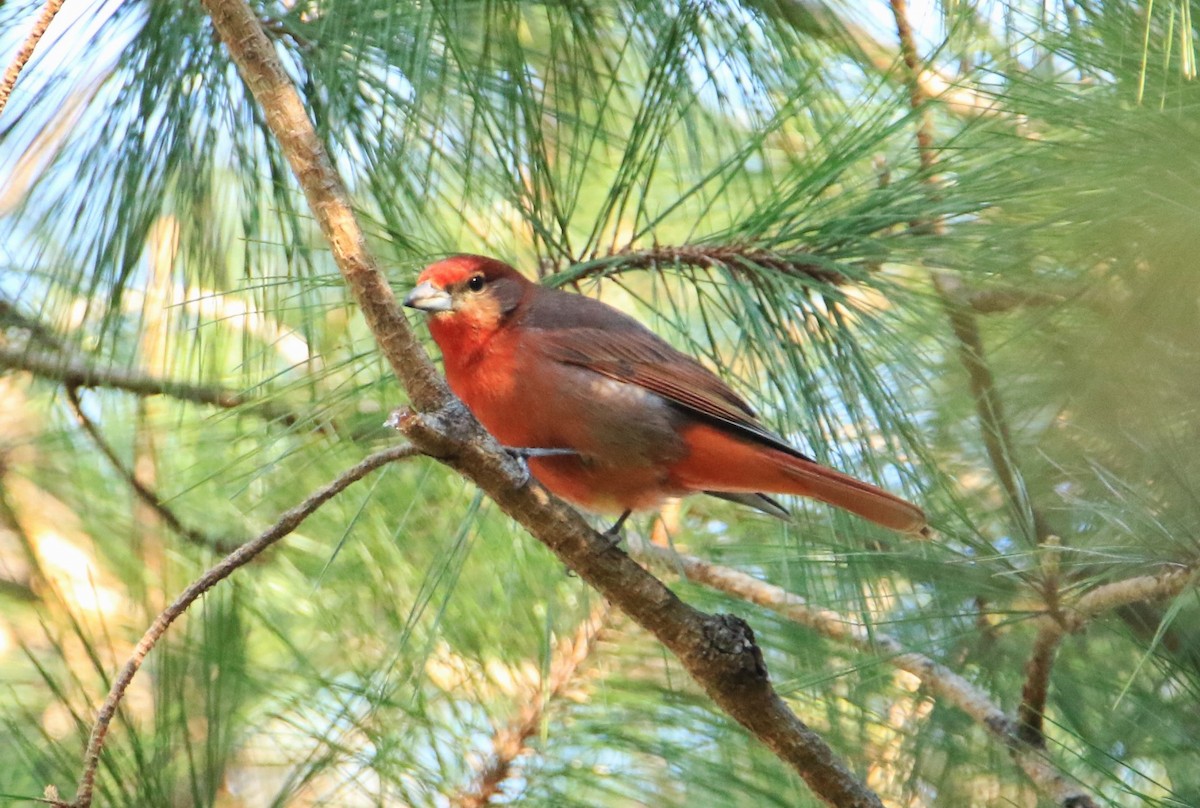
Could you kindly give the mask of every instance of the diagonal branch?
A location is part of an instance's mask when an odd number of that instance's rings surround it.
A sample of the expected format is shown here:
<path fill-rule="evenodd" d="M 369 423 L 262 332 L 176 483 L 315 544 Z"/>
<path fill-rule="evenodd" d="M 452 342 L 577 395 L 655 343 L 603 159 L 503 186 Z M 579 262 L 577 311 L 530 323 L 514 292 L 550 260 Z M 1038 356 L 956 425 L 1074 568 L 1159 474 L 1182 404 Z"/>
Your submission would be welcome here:
<path fill-rule="evenodd" d="M 65 349 L 62 340 L 50 329 L 36 319 L 25 314 L 10 301 L 0 298 L 0 329 L 16 328 L 27 332 L 29 340 L 46 346 L 51 349 L 60 351 Z"/>
<path fill-rule="evenodd" d="M 512 778 L 512 765 L 523 752 L 527 741 L 538 729 L 549 707 L 567 690 L 579 669 L 590 655 L 609 616 L 610 610 L 607 603 L 602 602 L 580 625 L 572 637 L 564 639 L 556 648 L 546 681 L 533 689 L 517 714 L 505 725 L 496 730 L 492 740 L 492 754 L 476 774 L 470 786 L 452 797 L 449 803 L 456 808 L 484 808 L 499 794 L 504 783 Z"/>
<path fill-rule="evenodd" d="M 664 568 L 682 573 L 688 580 L 769 609 L 829 639 L 868 653 L 881 655 L 882 661 L 918 677 L 930 693 L 966 713 L 1009 749 L 1014 760 L 1038 789 L 1064 808 L 1095 808 L 1095 803 L 1086 792 L 1069 782 L 1046 757 L 1044 751 L 1024 738 L 1015 722 L 980 688 L 945 666 L 922 654 L 906 650 L 900 641 L 833 610 L 809 605 L 802 597 L 737 570 L 708 563 L 691 556 L 650 545 L 645 552 L 650 559 Z M 1124 593 L 1128 597 L 1132 591 L 1163 590 L 1186 585 L 1182 573 L 1157 577 L 1152 585 L 1139 584 L 1129 586 Z"/>
<path fill-rule="evenodd" d="M 255 401 L 246 395 L 221 388 L 195 385 L 113 368 L 97 368 L 80 359 L 56 353 L 0 344 L 0 370 L 11 370 L 27 372 L 37 377 L 60 382 L 69 388 L 106 388 L 125 391 L 140 396 L 162 395 L 184 401 L 229 409 L 243 407 L 267 420 L 293 426 L 303 421 L 301 416 L 269 401 Z"/>
<path fill-rule="evenodd" d="M 590 528 L 579 514 L 538 486 L 512 456 L 507 455 L 450 392 L 433 367 L 399 309 L 389 285 L 369 251 L 346 190 L 306 113 L 305 106 L 258 19 L 242 0 L 203 0 L 223 41 L 305 193 L 314 217 L 330 244 L 331 252 L 379 347 L 417 410 L 398 420 L 399 428 L 424 452 L 438 458 L 476 484 L 503 509 L 600 593 L 659 639 L 720 707 L 794 768 L 823 800 L 845 808 L 882 805 L 818 735 L 801 722 L 770 684 L 762 657 L 748 625 L 733 616 L 707 614 L 690 607 L 609 541 Z"/>
<path fill-rule="evenodd" d="M 1016 514 L 1029 513 L 1035 538 L 1039 543 L 1052 534 L 1044 517 L 1029 501 L 1021 481 L 1021 474 L 1013 458 L 1011 431 L 1005 417 L 992 370 L 987 361 L 975 312 L 961 280 L 945 272 L 934 273 L 935 286 L 949 317 L 951 326 L 959 345 L 959 357 L 968 375 L 987 453 L 1010 505 Z M 916 137 L 920 165 L 932 195 L 936 197 L 938 181 L 935 172 L 938 160 L 929 105 L 930 98 L 919 79 L 924 67 L 917 52 L 914 36 L 908 16 L 906 0 L 890 0 L 900 43 L 901 56 L 906 67 L 911 109 L 919 116 Z M 944 219 L 938 218 L 921 224 L 939 236 L 946 232 Z"/>
<path fill-rule="evenodd" d="M 26 64 L 63 4 L 63 0 L 47 0 L 47 1 L 29 34 L 11 63 L 0 80 L 0 115 L 4 109 L 19 77 Z"/>
<path fill-rule="evenodd" d="M 184 524 L 171 509 L 166 506 L 160 497 L 138 478 L 121 460 L 113 448 L 102 435 L 94 422 L 87 415 L 80 400 L 78 387 L 69 384 L 66 391 L 69 404 L 77 420 L 96 446 L 139 498 L 162 519 L 169 528 L 182 538 L 197 545 L 227 553 L 232 551 L 238 545 L 223 539 L 211 537 L 201 531 Z"/>
<path fill-rule="evenodd" d="M 864 27 L 841 17 L 826 3 L 810 0 L 747 0 L 749 5 L 774 18 L 780 18 L 805 35 L 847 44 L 889 80 L 895 81 L 896 51 L 878 40 Z M 927 64 L 916 75 L 916 81 L 926 96 L 938 100 L 952 113 L 963 118 L 998 118 L 1011 121 L 1018 127 L 1025 127 L 1025 118 L 1003 108 L 998 96 Z"/>
<path fill-rule="evenodd" d="M 147 656 L 168 629 L 199 597 L 282 538 L 294 531 L 306 518 L 343 490 L 369 473 L 389 463 L 419 454 L 419 449 L 410 445 L 403 445 L 375 452 L 311 495 L 301 503 L 285 512 L 274 525 L 252 540 L 241 546 L 187 587 L 155 620 L 136 645 L 133 653 L 115 679 L 94 723 L 84 756 L 84 768 L 76 794 L 71 803 L 55 803 L 60 808 L 85 808 L 91 804 L 100 756 L 108 730 L 126 690 Z"/>
<path fill-rule="evenodd" d="M 1034 537 L 1040 544 L 1054 533 L 1041 510 L 1032 504 L 1024 486 L 1022 476 L 1014 458 L 1012 436 L 999 394 L 994 374 L 987 360 L 976 313 L 971 306 L 970 297 L 963 290 L 961 280 L 947 273 L 935 274 L 934 281 L 958 344 L 959 359 L 967 374 L 987 455 L 1013 513 L 1027 515 Z"/>

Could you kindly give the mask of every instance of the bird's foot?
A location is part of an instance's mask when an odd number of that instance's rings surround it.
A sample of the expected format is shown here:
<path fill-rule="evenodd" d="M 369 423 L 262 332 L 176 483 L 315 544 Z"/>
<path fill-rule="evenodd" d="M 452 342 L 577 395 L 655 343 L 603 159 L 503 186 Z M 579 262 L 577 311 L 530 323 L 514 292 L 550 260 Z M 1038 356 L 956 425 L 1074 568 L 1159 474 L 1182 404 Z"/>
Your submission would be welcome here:
<path fill-rule="evenodd" d="M 524 447 L 515 447 L 503 446 L 504 451 L 509 454 L 518 462 L 523 472 L 523 483 L 528 482 L 532 475 L 528 463 L 529 458 L 536 458 L 578 455 L 574 449 L 558 448 Z"/>
<path fill-rule="evenodd" d="M 614 524 L 599 534 L 606 543 L 596 551 L 596 555 L 604 554 L 618 549 L 623 539 L 621 528 L 633 511 L 627 510 L 618 517 Z M 576 573 L 569 567 L 564 566 L 564 571 L 567 577 L 577 577 Z"/>

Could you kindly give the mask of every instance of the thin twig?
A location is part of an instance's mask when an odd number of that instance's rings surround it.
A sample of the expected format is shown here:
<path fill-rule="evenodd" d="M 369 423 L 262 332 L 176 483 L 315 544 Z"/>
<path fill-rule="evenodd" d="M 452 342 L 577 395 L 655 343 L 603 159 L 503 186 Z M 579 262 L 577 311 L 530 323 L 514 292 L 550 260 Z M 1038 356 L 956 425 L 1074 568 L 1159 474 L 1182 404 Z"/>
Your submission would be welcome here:
<path fill-rule="evenodd" d="M 47 0 L 47 1 L 29 34 L 0 80 L 0 115 L 5 107 L 19 77 L 26 64 L 31 57 L 36 47 L 63 4 L 63 0 Z"/>
<path fill-rule="evenodd" d="M 1081 632 L 1093 620 L 1107 613 L 1119 613 L 1124 608 L 1135 604 L 1150 603 L 1175 597 L 1197 583 L 1199 566 L 1180 565 L 1172 567 L 1156 575 L 1135 577 L 1098 586 L 1088 591 L 1073 602 L 1066 602 L 1040 618 L 1031 656 L 1026 666 L 1026 678 L 1018 713 L 1019 731 L 1023 740 L 1034 746 L 1044 746 L 1043 717 L 1039 704 L 1043 709 L 1046 702 L 1051 667 L 1062 641 L 1067 634 Z"/>
<path fill-rule="evenodd" d="M 113 448 L 102 435 L 95 424 L 86 413 L 79 398 L 78 387 L 69 384 L 66 389 L 67 399 L 78 422 L 101 452 L 139 498 L 158 515 L 169 528 L 182 538 L 200 546 L 226 553 L 231 552 L 239 543 L 211 537 L 201 531 L 184 524 L 171 509 L 167 507 L 159 496 L 138 478 L 130 468 L 126 467 Z"/>
<path fill-rule="evenodd" d="M 10 301 L 0 298 L 0 329 L 16 328 L 26 331 L 29 339 L 57 351 L 65 350 L 65 346 L 62 340 L 50 329 L 34 318 L 25 314 Z"/>
<path fill-rule="evenodd" d="M 991 289 L 967 292 L 963 301 L 975 312 L 979 314 L 1003 313 L 1022 308 L 1060 305 L 1067 300 L 1067 296 L 1059 293 L 1005 289 Z"/>
<path fill-rule="evenodd" d="M 815 256 L 807 253 L 774 251 L 741 244 L 721 245 L 688 245 L 672 246 L 660 245 L 648 249 L 619 251 L 602 260 L 605 267 L 615 261 L 623 269 L 653 268 L 661 264 L 680 264 L 705 268 L 721 268 L 733 272 L 743 272 L 751 265 L 787 275 L 803 277 L 834 285 L 848 282 L 849 278 Z"/>
<path fill-rule="evenodd" d="M 971 307 L 960 300 L 961 281 L 946 273 L 935 273 L 935 283 L 958 343 L 959 358 L 967 373 L 987 454 L 1014 515 L 1025 515 L 1017 523 L 1029 525 L 1035 542 L 1042 544 L 1055 533 L 1042 512 L 1030 499 L 1012 452 L 1013 441 L 993 373 L 985 355 L 977 316 Z M 1056 653 L 1056 643 L 1048 644 L 1038 637 L 1025 668 L 1026 679 L 1022 687 L 1022 701 L 1018 711 L 1024 738 L 1035 746 L 1044 746 L 1043 720 Z M 1050 611 L 1059 597 L 1057 580 L 1043 579 L 1038 587 Z"/>
<path fill-rule="evenodd" d="M 951 326 L 959 345 L 959 358 L 967 371 L 987 453 L 1014 513 L 1029 513 L 1035 538 L 1039 543 L 1052 534 L 1044 517 L 1028 500 L 1021 482 L 1022 478 L 1013 458 L 1011 434 L 997 390 L 994 376 L 986 359 L 976 315 L 961 280 L 948 273 L 938 271 L 934 276 L 935 285 L 950 319 Z M 938 196 L 936 170 L 938 158 L 933 132 L 933 123 L 925 89 L 918 79 L 924 68 L 917 51 L 905 0 L 890 0 L 900 43 L 901 56 L 906 67 L 911 108 L 919 116 L 916 137 L 920 166 L 925 175 L 924 179 L 934 197 Z M 939 235 L 946 233 L 944 219 L 937 217 L 927 222 L 915 223 Z"/>
<path fill-rule="evenodd" d="M 949 273 L 935 273 L 934 281 L 958 344 L 959 359 L 967 373 L 986 452 L 1013 514 L 1026 516 L 1034 539 L 1039 544 L 1055 533 L 1039 508 L 1031 502 L 1023 483 L 1023 477 L 1014 458 L 1012 437 L 993 372 L 987 360 L 977 317 L 963 294 L 961 281 Z"/>
<path fill-rule="evenodd" d="M 667 647 L 716 704 L 791 766 L 823 801 L 844 808 L 883 805 L 820 736 L 801 721 L 770 683 L 763 656 L 748 625 L 734 616 L 706 614 L 681 601 L 666 586 L 590 527 L 577 512 L 531 481 L 528 473 L 490 437 L 444 384 L 408 324 L 358 225 L 348 193 L 307 114 L 305 105 L 262 26 L 243 0 L 203 0 L 218 32 L 306 195 L 315 220 L 330 243 L 331 253 L 383 355 L 406 390 L 414 411 L 399 419 L 397 426 L 420 448 L 476 483 L 486 494 L 581 577 Z"/>
<path fill-rule="evenodd" d="M 511 778 L 513 762 L 524 752 L 527 740 L 538 731 L 548 708 L 567 690 L 580 667 L 590 655 L 609 616 L 610 607 L 602 601 L 580 625 L 572 637 L 564 639 L 556 648 L 546 681 L 533 689 L 517 714 L 506 724 L 496 730 L 492 740 L 492 753 L 474 777 L 470 786 L 450 799 L 451 804 L 457 808 L 484 808 L 499 792 L 505 782 Z"/>
<path fill-rule="evenodd" d="M 1047 702 L 1051 673 L 1063 633 L 1053 630 L 1038 630 L 1025 669 L 1025 679 L 1022 687 L 1021 700 L 1017 713 L 1018 731 L 1022 740 L 1032 746 L 1045 748 L 1044 711 Z M 1059 625 L 1057 621 L 1050 620 L 1046 625 Z"/>
<path fill-rule="evenodd" d="M 12 370 L 28 372 L 37 377 L 60 382 L 70 388 L 103 388 L 120 390 L 141 396 L 163 395 L 180 400 L 223 408 L 242 408 L 267 420 L 291 426 L 301 423 L 302 417 L 269 401 L 257 401 L 243 394 L 220 388 L 194 385 L 113 368 L 97 368 L 80 359 L 57 353 L 0 344 L 0 370 Z"/>
<path fill-rule="evenodd" d="M 905 80 L 909 90 L 911 109 L 920 116 L 916 134 L 921 169 L 928 172 L 926 181 L 932 184 L 937 181 L 932 175 L 932 170 L 936 165 L 937 157 L 932 130 L 932 120 L 928 106 L 929 97 L 920 81 L 920 77 L 924 69 L 916 49 L 915 40 L 908 14 L 906 0 L 890 0 L 899 40 L 901 56 L 906 68 Z M 945 227 L 940 218 L 933 221 L 934 226 Z"/>
<path fill-rule="evenodd" d="M 274 525 L 252 540 L 241 546 L 191 584 L 167 607 L 161 612 L 136 645 L 133 652 L 114 681 L 94 723 L 84 757 L 83 770 L 77 792 L 71 803 L 59 803 L 64 808 L 87 808 L 92 802 L 97 768 L 107 732 L 126 690 L 148 654 L 162 637 L 171 624 L 178 618 L 203 594 L 279 540 L 293 531 L 311 514 L 350 485 L 375 470 L 389 463 L 419 454 L 419 450 L 410 444 L 386 449 L 372 454 L 283 514 Z"/>
<path fill-rule="evenodd" d="M 980 688 L 945 666 L 922 654 L 906 650 L 899 640 L 831 609 L 809 605 L 802 597 L 737 570 L 708 563 L 692 556 L 649 545 L 644 553 L 664 569 L 681 573 L 690 581 L 769 609 L 829 639 L 869 653 L 880 655 L 882 661 L 918 677 L 932 695 L 960 709 L 1008 747 L 1014 760 L 1034 785 L 1061 806 L 1072 808 L 1095 808 L 1095 803 L 1085 791 L 1068 781 L 1040 749 L 1023 739 L 1016 723 Z M 1169 582 L 1159 582 L 1158 588 L 1185 585 L 1172 577 Z"/>

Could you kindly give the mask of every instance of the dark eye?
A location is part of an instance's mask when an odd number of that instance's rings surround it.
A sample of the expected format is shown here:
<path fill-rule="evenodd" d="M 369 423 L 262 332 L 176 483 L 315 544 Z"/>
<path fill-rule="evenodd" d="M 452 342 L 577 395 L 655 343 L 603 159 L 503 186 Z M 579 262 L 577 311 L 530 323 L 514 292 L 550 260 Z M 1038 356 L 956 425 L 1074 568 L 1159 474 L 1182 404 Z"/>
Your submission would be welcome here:
<path fill-rule="evenodd" d="M 472 291 L 475 292 L 482 290 L 485 284 L 485 279 L 483 275 L 476 275 L 471 277 L 467 283 L 468 288 Z"/>

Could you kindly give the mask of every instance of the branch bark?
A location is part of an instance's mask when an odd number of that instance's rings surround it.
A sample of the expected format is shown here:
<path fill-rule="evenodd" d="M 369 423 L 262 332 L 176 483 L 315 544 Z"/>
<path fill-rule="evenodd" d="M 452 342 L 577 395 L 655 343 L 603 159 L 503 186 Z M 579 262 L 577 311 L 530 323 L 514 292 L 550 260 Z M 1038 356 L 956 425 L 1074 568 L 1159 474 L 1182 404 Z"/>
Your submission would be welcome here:
<path fill-rule="evenodd" d="M 933 281 L 958 343 L 960 360 L 967 372 L 986 451 L 1018 527 L 1024 527 L 1038 545 L 1052 538 L 1053 532 L 1045 516 L 1028 495 L 1014 455 L 1011 434 L 991 368 L 986 359 L 976 313 L 967 301 L 960 279 L 946 272 L 934 272 Z M 918 54 L 907 10 L 907 0 L 890 0 L 905 68 L 911 107 L 919 119 L 916 136 L 920 165 L 932 195 L 937 195 L 937 155 L 929 107 L 930 98 L 920 79 L 925 69 Z M 1021 738 L 1036 747 L 1044 744 L 1041 721 L 1054 659 L 1053 649 L 1038 645 L 1034 650 L 1026 669 L 1028 676 L 1022 695 L 1030 700 L 1022 703 L 1020 714 L 1023 719 Z M 1041 593 L 1051 611 L 1059 598 L 1057 576 L 1042 581 Z M 945 222 L 939 218 L 929 223 L 931 231 L 939 235 L 945 233 Z M 1072 800 L 1062 804 L 1076 807 L 1091 804 Z"/>
<path fill-rule="evenodd" d="M 1196 584 L 1200 567 L 1177 565 L 1158 574 L 1126 579 L 1098 586 L 1079 598 L 1077 602 L 1064 606 L 1065 618 L 1061 624 L 1065 631 L 1076 632 L 1083 629 L 1089 621 L 1104 613 L 1118 610 L 1122 607 L 1141 602 L 1161 600 L 1176 596 L 1187 588 Z"/>
<path fill-rule="evenodd" d="M 276 421 L 291 426 L 302 422 L 300 416 L 268 401 L 254 401 L 251 397 L 225 389 L 184 383 L 113 368 L 98 368 L 81 359 L 58 353 L 0 344 L 0 370 L 23 371 L 44 379 L 60 382 L 69 388 L 106 388 L 124 391 L 140 396 L 162 395 L 184 401 L 224 408 L 243 407 L 267 420 Z"/>
<path fill-rule="evenodd" d="M 1030 659 L 1026 667 L 1026 679 L 1018 715 L 1022 739 L 1031 745 L 1044 746 L 1043 714 L 1049 687 L 1050 671 L 1058 649 L 1066 635 L 1083 631 L 1089 623 L 1103 614 L 1120 611 L 1123 607 L 1169 599 L 1196 585 L 1200 567 L 1179 564 L 1155 575 L 1140 576 L 1097 586 L 1073 601 L 1060 604 L 1058 608 L 1038 619 L 1038 629 Z"/>
<path fill-rule="evenodd" d="M 934 282 L 958 344 L 959 359 L 967 374 L 987 455 L 1010 507 L 1020 523 L 1028 526 L 1035 542 L 1040 544 L 1054 533 L 1043 513 L 1031 500 L 1026 491 L 1021 473 L 1014 457 L 1012 436 L 992 369 L 987 360 L 977 317 L 962 287 L 961 280 L 947 273 L 939 272 L 934 275 Z"/>
<path fill-rule="evenodd" d="M 34 24 L 29 34 L 0 80 L 0 114 L 2 114 L 23 69 L 63 4 L 63 0 L 48 0 Z"/>

